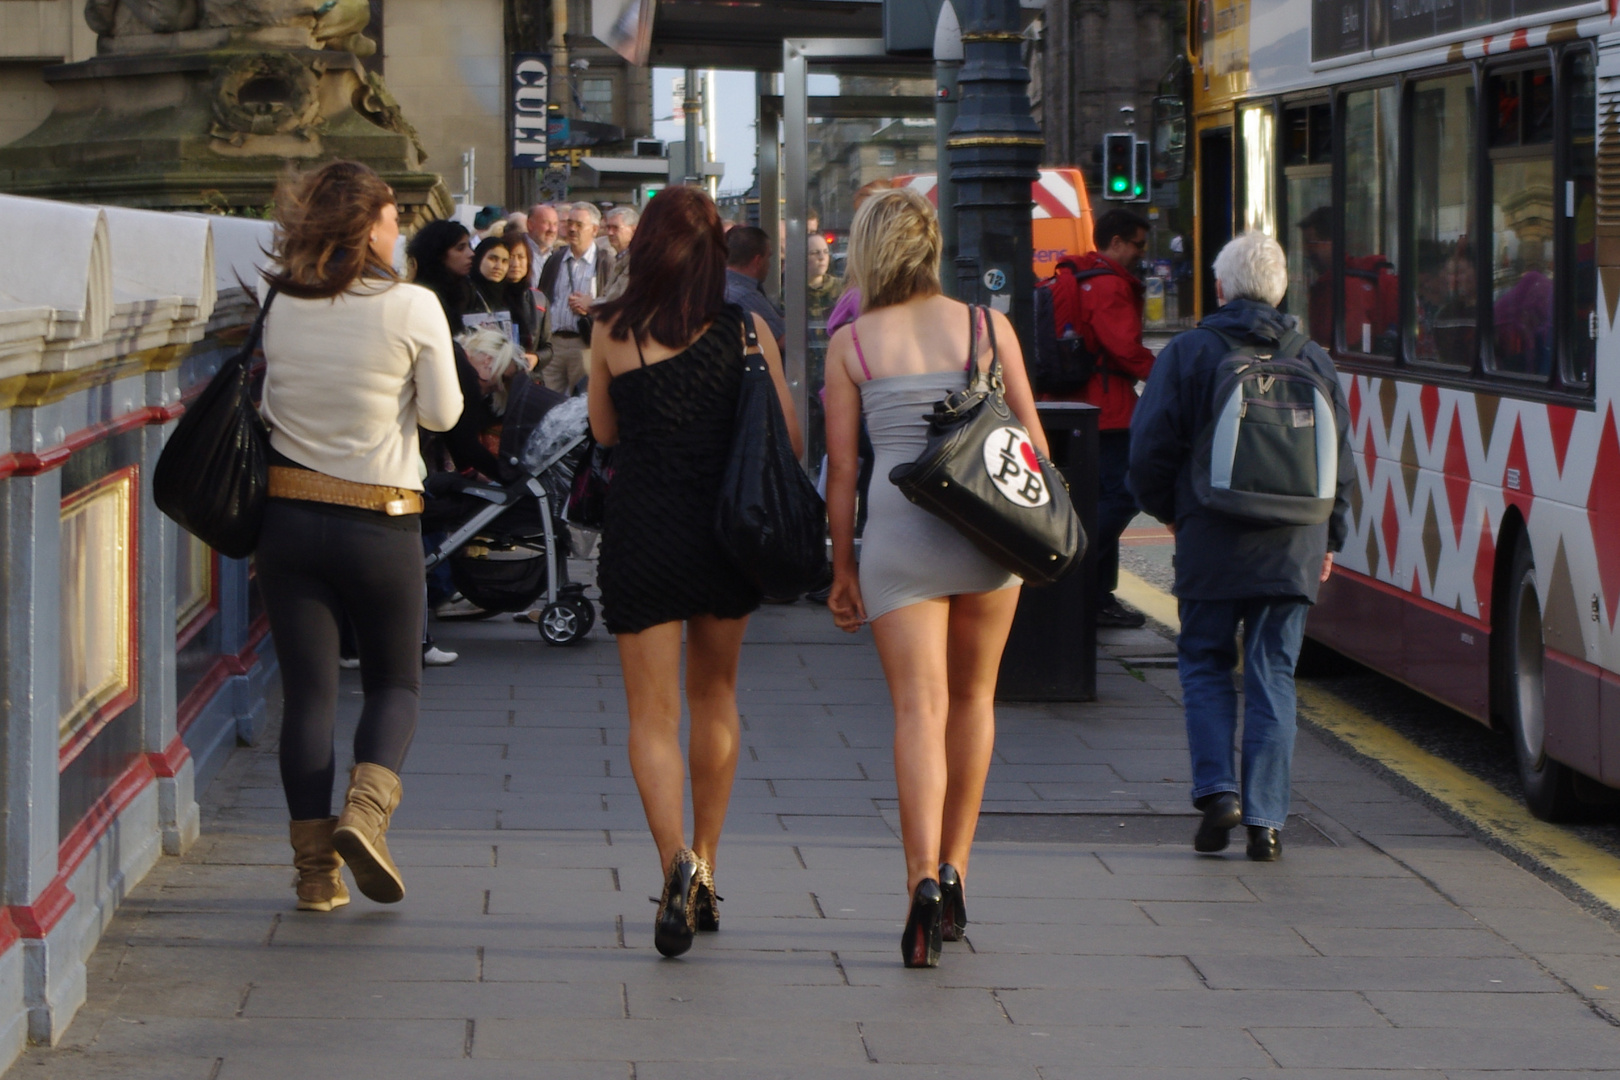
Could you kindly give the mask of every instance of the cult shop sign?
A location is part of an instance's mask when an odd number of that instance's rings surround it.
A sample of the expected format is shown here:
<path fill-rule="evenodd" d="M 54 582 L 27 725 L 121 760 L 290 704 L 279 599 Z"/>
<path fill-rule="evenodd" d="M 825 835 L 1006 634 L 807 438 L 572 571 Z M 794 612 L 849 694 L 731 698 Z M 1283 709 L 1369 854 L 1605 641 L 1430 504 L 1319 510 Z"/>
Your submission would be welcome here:
<path fill-rule="evenodd" d="M 512 167 L 518 169 L 542 169 L 547 166 L 549 149 L 548 123 L 550 53 L 516 53 L 513 57 L 512 100 Z"/>

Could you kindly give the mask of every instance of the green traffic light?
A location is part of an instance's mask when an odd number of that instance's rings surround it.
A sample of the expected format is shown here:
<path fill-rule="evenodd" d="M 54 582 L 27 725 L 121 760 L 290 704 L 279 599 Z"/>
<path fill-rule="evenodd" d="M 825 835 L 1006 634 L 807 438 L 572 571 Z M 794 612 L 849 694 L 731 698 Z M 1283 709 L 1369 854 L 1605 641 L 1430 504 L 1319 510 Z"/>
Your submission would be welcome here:
<path fill-rule="evenodd" d="M 1124 193 L 1129 186 L 1129 181 L 1122 177 L 1114 177 L 1111 182 L 1112 190 L 1118 193 Z"/>
<path fill-rule="evenodd" d="M 1143 186 L 1139 184 L 1135 186 L 1133 194 L 1139 198 L 1143 193 Z"/>

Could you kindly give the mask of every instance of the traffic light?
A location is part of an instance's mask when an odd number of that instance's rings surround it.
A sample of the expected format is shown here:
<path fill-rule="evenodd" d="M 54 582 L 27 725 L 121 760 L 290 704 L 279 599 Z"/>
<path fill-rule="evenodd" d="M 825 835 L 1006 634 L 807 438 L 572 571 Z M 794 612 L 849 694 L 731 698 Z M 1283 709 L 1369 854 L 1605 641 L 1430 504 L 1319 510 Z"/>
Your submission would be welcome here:
<path fill-rule="evenodd" d="M 1149 140 L 1137 139 L 1134 145 L 1134 176 L 1131 202 L 1149 202 L 1151 198 L 1151 144 Z"/>
<path fill-rule="evenodd" d="M 1133 133 L 1106 133 L 1103 148 L 1103 198 L 1111 200 L 1132 200 L 1136 198 L 1136 140 Z"/>

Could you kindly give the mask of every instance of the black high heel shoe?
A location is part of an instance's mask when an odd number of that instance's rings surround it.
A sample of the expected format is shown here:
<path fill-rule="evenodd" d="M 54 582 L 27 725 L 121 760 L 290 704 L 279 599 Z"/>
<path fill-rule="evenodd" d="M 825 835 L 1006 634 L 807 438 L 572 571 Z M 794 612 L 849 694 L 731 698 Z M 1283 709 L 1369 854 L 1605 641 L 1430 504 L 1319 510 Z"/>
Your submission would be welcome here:
<path fill-rule="evenodd" d="M 955 942 L 961 940 L 967 923 L 963 889 L 958 871 L 950 864 L 940 864 L 938 880 L 942 894 L 942 937 L 944 941 Z"/>
<path fill-rule="evenodd" d="M 933 879 L 924 879 L 916 888 L 901 943 L 901 949 L 904 965 L 908 968 L 937 967 L 942 947 L 942 927 L 943 899 L 939 882 Z"/>
<path fill-rule="evenodd" d="M 708 862 L 700 857 L 698 860 L 694 898 L 695 913 L 694 918 L 696 930 L 700 932 L 715 932 L 719 931 L 718 912 L 718 903 L 724 900 L 715 891 L 712 868 Z"/>
<path fill-rule="evenodd" d="M 695 906 L 693 902 L 698 868 L 698 859 L 690 849 L 683 849 L 676 857 L 669 871 L 655 920 L 655 947 L 664 957 L 677 957 L 689 950 L 693 942 Z"/>

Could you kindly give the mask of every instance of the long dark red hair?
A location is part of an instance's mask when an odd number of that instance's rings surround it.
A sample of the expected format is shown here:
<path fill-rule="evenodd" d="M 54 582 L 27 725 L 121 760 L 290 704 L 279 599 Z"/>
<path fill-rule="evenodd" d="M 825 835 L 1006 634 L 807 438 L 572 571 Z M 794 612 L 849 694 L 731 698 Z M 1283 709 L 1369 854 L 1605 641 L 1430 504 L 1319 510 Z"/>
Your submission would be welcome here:
<path fill-rule="evenodd" d="M 599 318 L 612 321 L 611 338 L 622 342 L 634 334 L 638 340 L 652 339 L 674 349 L 686 344 L 721 313 L 725 303 L 726 249 L 724 230 L 715 203 L 697 187 L 683 186 L 666 188 L 651 200 L 629 245 L 629 282 L 622 296 L 599 306 Z"/>

